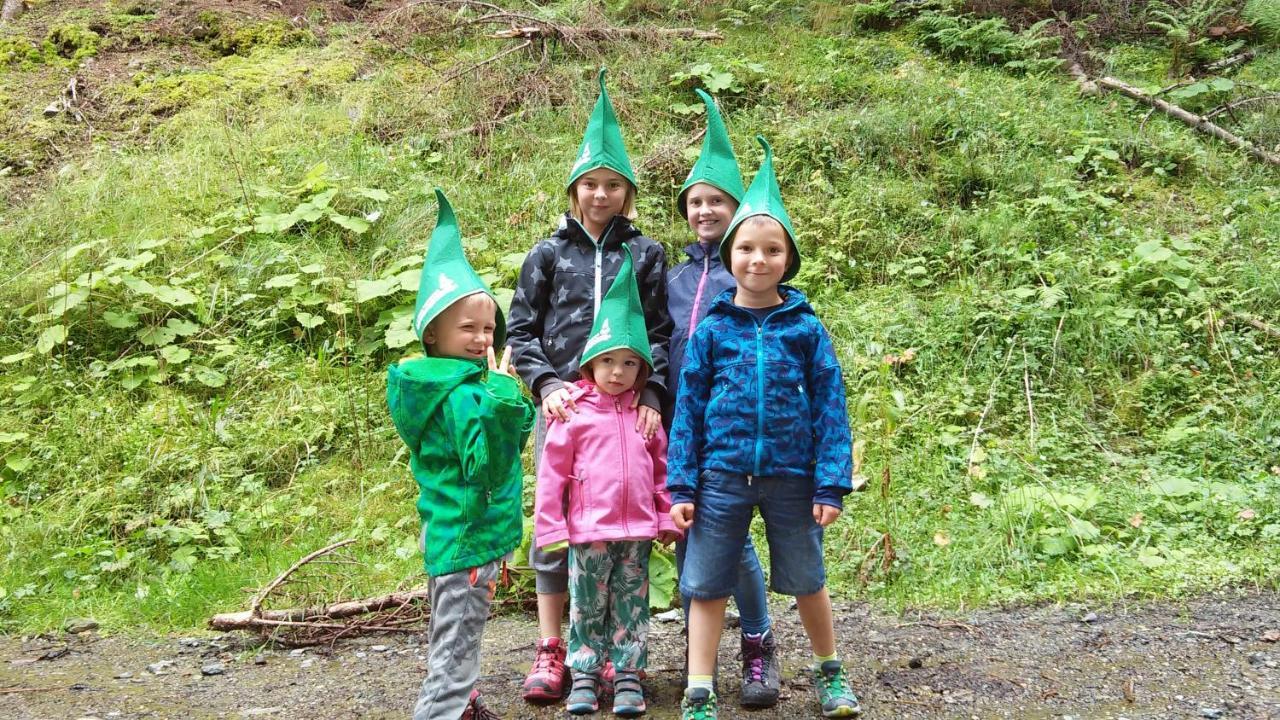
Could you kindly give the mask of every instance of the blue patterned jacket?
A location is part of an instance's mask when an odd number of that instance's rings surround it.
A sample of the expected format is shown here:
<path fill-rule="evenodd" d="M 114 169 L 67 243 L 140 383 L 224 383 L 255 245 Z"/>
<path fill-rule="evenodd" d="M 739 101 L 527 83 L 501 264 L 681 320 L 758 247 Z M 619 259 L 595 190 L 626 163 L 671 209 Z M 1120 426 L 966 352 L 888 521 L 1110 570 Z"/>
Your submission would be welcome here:
<path fill-rule="evenodd" d="M 668 486 L 674 503 L 694 502 L 701 471 L 717 470 L 750 476 L 813 479 L 816 502 L 842 508 L 842 497 L 851 491 L 852 445 L 842 372 L 829 336 L 801 291 L 786 285 L 778 287 L 784 303 L 760 321 L 749 311 L 733 304 L 733 289 L 720 293 L 690 339 L 682 369 L 668 456 Z"/>

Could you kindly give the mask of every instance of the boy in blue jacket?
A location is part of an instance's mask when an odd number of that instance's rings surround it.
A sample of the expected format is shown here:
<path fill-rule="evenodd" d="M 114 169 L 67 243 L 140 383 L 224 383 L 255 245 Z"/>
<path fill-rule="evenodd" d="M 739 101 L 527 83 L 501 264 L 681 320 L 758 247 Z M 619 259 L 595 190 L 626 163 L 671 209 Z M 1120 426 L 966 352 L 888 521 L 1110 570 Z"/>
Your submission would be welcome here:
<path fill-rule="evenodd" d="M 812 673 L 823 717 L 848 717 L 862 712 L 836 651 L 832 610 L 826 587 L 822 547 L 823 529 L 841 514 L 844 495 L 851 491 L 851 440 L 842 373 L 829 336 L 800 291 L 782 284 L 796 274 L 801 263 L 790 219 L 782 204 L 768 143 L 761 137 L 765 158 L 727 230 L 719 252 L 738 285 L 719 294 L 691 338 L 682 369 L 670 444 L 668 486 L 672 496 L 672 519 L 689 534 L 680 592 L 691 599 L 689 618 L 689 682 L 682 705 L 683 720 L 715 719 L 718 710 L 712 680 L 726 602 L 736 586 L 739 561 L 755 507 L 761 510 L 770 549 L 770 585 L 775 592 L 794 596 L 814 657 Z"/>

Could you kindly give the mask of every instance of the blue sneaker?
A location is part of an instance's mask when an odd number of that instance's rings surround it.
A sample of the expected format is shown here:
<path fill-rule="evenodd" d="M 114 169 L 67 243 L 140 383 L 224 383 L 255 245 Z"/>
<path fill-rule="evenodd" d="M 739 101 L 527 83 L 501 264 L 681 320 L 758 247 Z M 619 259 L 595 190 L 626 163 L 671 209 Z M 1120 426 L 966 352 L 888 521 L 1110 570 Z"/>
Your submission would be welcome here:
<path fill-rule="evenodd" d="M 575 671 L 572 678 L 572 687 L 566 701 L 566 709 L 568 713 L 575 715 L 593 714 L 599 710 L 598 683 L 596 676 L 584 673 L 579 673 Z"/>
<path fill-rule="evenodd" d="M 613 680 L 614 701 L 613 710 L 615 715 L 623 717 L 636 717 L 645 713 L 647 709 L 638 673 L 632 672 L 617 672 Z"/>

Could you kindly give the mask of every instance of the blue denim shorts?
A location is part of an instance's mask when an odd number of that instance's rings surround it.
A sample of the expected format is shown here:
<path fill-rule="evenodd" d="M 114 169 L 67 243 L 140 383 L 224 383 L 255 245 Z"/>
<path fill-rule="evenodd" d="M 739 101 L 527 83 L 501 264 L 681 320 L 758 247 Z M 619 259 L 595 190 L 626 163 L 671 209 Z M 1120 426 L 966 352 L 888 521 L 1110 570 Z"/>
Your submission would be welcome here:
<path fill-rule="evenodd" d="M 730 596 L 736 587 L 743 552 L 754 510 L 758 507 L 764 521 L 770 554 L 769 586 L 774 592 L 789 595 L 810 595 L 825 587 L 825 571 L 823 555 L 823 528 L 814 521 L 812 514 L 814 487 L 813 480 L 753 477 L 749 484 L 746 475 L 708 470 L 702 473 L 696 495 L 694 521 L 688 532 L 686 554 L 680 585 L 681 594 L 696 599 L 718 599 Z"/>

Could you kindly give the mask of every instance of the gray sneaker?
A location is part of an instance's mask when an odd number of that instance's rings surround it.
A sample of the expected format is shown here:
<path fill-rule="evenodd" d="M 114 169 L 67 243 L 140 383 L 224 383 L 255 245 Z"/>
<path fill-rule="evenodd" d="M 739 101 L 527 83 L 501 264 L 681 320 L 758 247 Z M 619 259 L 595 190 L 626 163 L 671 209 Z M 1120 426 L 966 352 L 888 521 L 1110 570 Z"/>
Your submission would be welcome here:
<path fill-rule="evenodd" d="M 749 708 L 766 708 L 773 707 L 779 699 L 780 687 L 780 673 L 776 659 L 776 645 L 773 631 L 766 631 L 763 635 L 757 636 L 743 635 L 741 641 L 742 674 L 741 697 L 740 701 L 743 706 Z"/>

